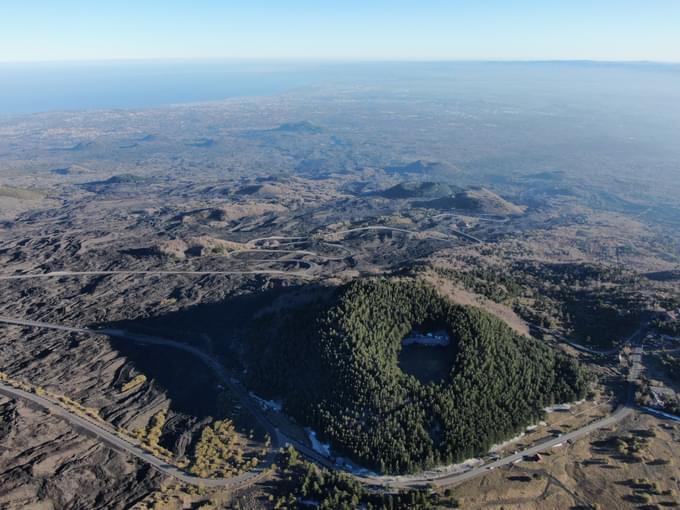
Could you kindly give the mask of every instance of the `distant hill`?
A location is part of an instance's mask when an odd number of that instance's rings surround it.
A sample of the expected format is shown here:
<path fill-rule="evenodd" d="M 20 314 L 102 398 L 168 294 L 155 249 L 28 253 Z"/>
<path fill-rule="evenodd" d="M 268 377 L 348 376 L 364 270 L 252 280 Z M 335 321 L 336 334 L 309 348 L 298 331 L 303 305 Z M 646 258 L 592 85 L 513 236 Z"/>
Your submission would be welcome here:
<path fill-rule="evenodd" d="M 127 185 L 148 183 L 150 179 L 146 177 L 139 176 L 132 174 L 117 174 L 105 180 L 88 182 L 81 185 L 89 191 L 95 192 L 120 185 Z"/>
<path fill-rule="evenodd" d="M 22 188 L 10 186 L 6 186 L 0 185 L 0 198 L 4 197 L 9 198 L 20 200 L 38 200 L 44 198 L 44 193 L 42 192 L 26 188 Z"/>
<path fill-rule="evenodd" d="M 444 162 L 431 162 L 422 160 L 418 160 L 407 164 L 394 166 L 388 166 L 383 169 L 388 173 L 399 174 L 436 175 L 442 176 L 451 175 L 457 172 L 457 170 L 454 166 Z"/>
<path fill-rule="evenodd" d="M 213 139 L 209 138 L 202 138 L 195 141 L 185 144 L 191 147 L 204 148 L 208 148 L 214 146 L 216 143 Z"/>
<path fill-rule="evenodd" d="M 241 188 L 240 188 L 234 192 L 237 194 L 244 195 L 250 195 L 258 193 L 263 187 L 263 185 L 261 184 L 254 184 L 252 185 L 248 185 Z"/>
<path fill-rule="evenodd" d="M 274 214 L 286 211 L 285 207 L 277 203 L 263 203 L 259 202 L 251 203 L 236 203 L 229 201 L 220 206 L 190 210 L 178 213 L 172 220 L 187 224 L 210 224 L 213 222 L 228 222 L 250 216 L 259 216 L 267 214 Z"/>
<path fill-rule="evenodd" d="M 450 210 L 457 209 L 471 212 L 505 216 L 512 215 L 519 215 L 524 213 L 525 208 L 514 204 L 504 199 L 498 195 L 484 188 L 472 189 L 459 192 L 452 196 L 443 197 L 427 201 L 417 202 L 412 205 L 421 207 L 444 210 Z"/>
<path fill-rule="evenodd" d="M 659 281 L 680 281 L 680 268 L 675 270 L 661 271 L 645 273 L 644 276 L 650 280 Z"/>
<path fill-rule="evenodd" d="M 297 164 L 295 168 L 296 172 L 307 175 L 312 178 L 325 176 L 328 172 L 328 168 L 334 165 L 326 159 L 316 158 L 314 159 L 304 159 Z"/>
<path fill-rule="evenodd" d="M 119 174 L 111 177 L 103 181 L 94 181 L 87 184 L 102 184 L 106 185 L 115 184 L 135 184 L 147 182 L 149 179 L 145 177 L 138 176 L 133 174 Z"/>
<path fill-rule="evenodd" d="M 440 182 L 425 181 L 423 182 L 406 182 L 400 183 L 390 188 L 376 192 L 375 194 L 386 198 L 397 199 L 422 198 L 437 198 L 446 197 L 463 190 L 459 187 Z"/>
<path fill-rule="evenodd" d="M 558 181 L 564 179 L 565 175 L 564 171 L 545 171 L 524 176 L 525 179 L 531 179 L 551 181 Z"/>
<path fill-rule="evenodd" d="M 48 151 L 55 152 L 76 152 L 81 151 L 87 148 L 92 145 L 92 142 L 79 142 L 71 146 L 63 147 L 52 147 L 48 149 Z"/>
<path fill-rule="evenodd" d="M 272 132 L 299 133 L 312 134 L 317 134 L 322 132 L 323 128 L 317 126 L 310 122 L 306 121 L 300 121 L 302 122 L 286 123 L 282 124 L 276 128 L 269 130 Z"/>
<path fill-rule="evenodd" d="M 290 188 L 285 184 L 277 182 L 264 182 L 262 183 L 246 185 L 234 191 L 235 195 L 256 195 L 260 197 L 284 197 L 290 192 Z"/>

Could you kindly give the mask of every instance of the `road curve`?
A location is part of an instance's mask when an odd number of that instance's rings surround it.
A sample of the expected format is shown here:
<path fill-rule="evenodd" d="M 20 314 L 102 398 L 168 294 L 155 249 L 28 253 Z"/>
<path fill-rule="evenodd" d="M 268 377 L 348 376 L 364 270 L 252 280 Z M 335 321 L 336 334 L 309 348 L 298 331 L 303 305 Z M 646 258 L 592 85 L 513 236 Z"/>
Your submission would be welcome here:
<path fill-rule="evenodd" d="M 265 461 L 262 466 L 237 476 L 229 478 L 203 478 L 192 475 L 154 456 L 140 447 L 139 444 L 124 439 L 102 425 L 74 414 L 47 398 L 4 384 L 0 382 L 0 393 L 28 400 L 47 409 L 54 414 L 91 433 L 114 448 L 126 451 L 141 460 L 149 464 L 159 471 L 191 485 L 235 489 L 255 482 L 266 475 L 268 465 L 272 463 L 278 446 L 281 442 L 279 432 L 267 421 L 262 419 L 262 415 L 245 390 L 238 382 L 227 376 L 220 364 L 205 352 L 188 344 L 152 336 L 133 334 L 117 329 L 92 329 L 4 317 L 0 317 L 0 323 L 26 327 L 32 327 L 128 339 L 138 343 L 164 346 L 182 350 L 198 357 L 225 383 L 240 400 L 246 409 L 259 419 L 271 437 L 272 443 Z"/>
<path fill-rule="evenodd" d="M 442 241 L 451 241 L 450 237 L 444 234 L 437 236 L 430 234 L 424 234 L 420 232 L 397 227 L 385 226 L 380 225 L 378 226 L 370 226 L 358 227 L 325 234 L 326 236 L 337 235 L 342 235 L 360 231 L 385 230 L 394 231 L 414 236 L 419 235 L 424 239 L 430 239 Z M 449 229 L 452 233 L 469 240 L 478 243 L 483 243 L 484 241 L 476 237 L 461 231 L 453 229 Z"/>
<path fill-rule="evenodd" d="M 134 443 L 126 440 L 93 421 L 91 421 L 72 413 L 48 399 L 33 393 L 16 388 L 0 382 L 0 394 L 13 398 L 20 398 L 31 402 L 47 410 L 53 415 L 57 416 L 67 421 L 76 427 L 87 432 L 116 450 L 129 453 L 166 475 L 173 477 L 187 484 L 206 487 L 220 487 L 234 489 L 253 483 L 263 477 L 266 473 L 266 469 L 260 469 L 247 472 L 229 479 L 221 479 L 203 478 L 191 475 L 184 471 L 156 457 L 139 446 L 139 443 Z"/>
<path fill-rule="evenodd" d="M 288 271 L 272 269 L 254 269 L 250 270 L 212 270 L 131 270 L 53 271 L 45 273 L 31 273 L 4 275 L 0 274 L 0 281 L 7 280 L 21 280 L 41 278 L 87 276 L 124 275 L 153 275 L 157 276 L 180 275 L 198 276 L 215 275 L 233 276 L 238 275 L 273 275 L 284 277 L 307 279 L 313 278 L 307 271 Z M 341 235 L 362 231 L 378 231 L 382 230 L 399 232 L 404 234 L 433 240 L 450 241 L 451 237 L 445 234 L 435 235 L 395 227 L 379 225 L 371 225 L 322 234 L 321 237 L 324 244 L 345 249 L 351 257 L 353 252 L 339 244 L 329 243 L 323 239 L 330 236 Z M 245 250 L 230 253 L 229 257 L 234 259 L 233 255 L 239 253 L 254 253 L 258 252 L 291 254 L 296 253 L 303 255 L 319 257 L 328 261 L 339 261 L 347 257 L 327 257 L 311 251 L 249 248 Z M 298 237 L 271 236 L 271 237 L 253 239 L 243 244 L 256 247 L 259 242 L 269 240 L 308 240 L 312 238 Z M 461 231 L 452 229 L 453 234 L 477 243 L 484 243 L 481 239 Z"/>
<path fill-rule="evenodd" d="M 634 344 L 632 363 L 627 378 L 629 389 L 627 402 L 608 416 L 565 434 L 557 436 L 508 456 L 463 472 L 401 480 L 397 477 L 383 476 L 363 476 L 353 475 L 357 480 L 367 485 L 385 487 L 392 489 L 419 488 L 430 486 L 445 487 L 459 484 L 482 475 L 494 469 L 520 461 L 525 457 L 550 450 L 567 441 L 573 441 L 602 428 L 610 427 L 634 412 L 633 387 L 641 369 L 645 324 L 627 340 Z M 272 461 L 276 445 L 290 444 L 310 460 L 331 469 L 337 469 L 333 461 L 300 442 L 286 436 L 273 426 L 240 383 L 227 375 L 221 365 L 204 351 L 187 344 L 163 338 L 128 333 L 117 329 L 105 329 L 97 330 L 0 316 L 0 323 L 98 335 L 125 338 L 141 343 L 160 345 L 180 349 L 197 356 L 225 382 L 247 408 L 266 428 L 272 437 L 273 445 L 267 460 Z M 215 487 L 238 487 L 257 481 L 263 474 L 263 470 L 259 469 L 228 479 L 202 479 L 189 475 L 110 433 L 101 427 L 59 408 L 58 414 L 75 424 L 89 430 L 114 447 L 120 447 L 168 475 L 194 485 L 203 485 Z M 53 410 L 50 406 L 59 407 L 47 400 L 30 393 L 0 384 L 0 393 L 11 393 Z"/>
<path fill-rule="evenodd" d="M 220 363 L 203 351 L 193 346 L 172 340 L 158 337 L 129 333 L 119 329 L 109 328 L 97 330 L 93 329 L 0 316 L 0 323 L 26 327 L 31 327 L 94 335 L 103 335 L 116 338 L 125 338 L 139 343 L 157 345 L 179 349 L 196 356 L 218 376 L 240 400 L 246 409 L 254 415 L 267 430 L 273 442 L 267 461 L 271 462 L 278 446 L 289 444 L 293 446 L 303 455 L 310 460 L 328 468 L 334 468 L 334 461 L 325 457 L 301 442 L 286 436 L 269 421 L 244 387 L 235 379 L 227 375 Z M 87 421 L 89 426 L 84 428 L 96 433 L 101 430 L 107 434 L 97 434 L 101 439 L 114 447 L 119 446 L 145 462 L 152 458 L 157 462 L 148 462 L 166 474 L 191 484 L 225 487 L 236 487 L 257 481 L 260 470 L 250 471 L 253 476 L 247 477 L 248 473 L 229 479 L 199 479 L 183 472 L 175 467 L 159 468 L 159 464 L 167 466 L 167 464 L 138 448 L 126 448 L 127 442 L 122 441 L 123 445 L 106 441 L 112 435 L 97 424 Z M 77 425 L 84 420 L 44 398 L 2 384 L 0 389 L 7 393 L 11 392 L 16 396 L 24 398 L 29 395 L 29 400 L 51 410 L 53 406 L 60 409 L 59 415 Z"/>

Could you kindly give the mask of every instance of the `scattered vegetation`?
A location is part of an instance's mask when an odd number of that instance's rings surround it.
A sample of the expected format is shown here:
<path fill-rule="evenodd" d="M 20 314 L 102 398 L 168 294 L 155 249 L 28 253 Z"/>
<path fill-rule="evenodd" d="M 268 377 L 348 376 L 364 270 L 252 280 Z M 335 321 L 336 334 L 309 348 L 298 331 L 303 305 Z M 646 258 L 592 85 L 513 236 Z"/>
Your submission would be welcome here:
<path fill-rule="evenodd" d="M 657 408 L 668 413 L 680 416 L 680 399 L 669 395 L 655 395 L 650 385 L 650 381 L 643 377 L 641 381 L 637 384 L 637 388 L 635 394 L 635 401 L 639 405 Z"/>
<path fill-rule="evenodd" d="M 680 382 L 680 360 L 676 357 L 669 354 L 661 354 L 659 357 L 665 372 L 673 381 Z"/>
<path fill-rule="evenodd" d="M 643 461 L 647 449 L 651 438 L 655 436 L 651 433 L 647 433 L 639 432 L 634 434 L 626 436 L 613 436 L 605 440 L 594 443 L 597 447 L 605 448 L 618 455 L 623 460 L 627 462 L 638 463 Z"/>
<path fill-rule="evenodd" d="M 660 333 L 672 336 L 680 336 L 680 320 L 670 321 L 663 321 L 658 319 L 654 322 L 654 326 Z"/>
<path fill-rule="evenodd" d="M 139 440 L 142 447 L 158 457 L 170 461 L 173 456 L 172 452 L 161 446 L 159 443 L 163 428 L 166 421 L 166 412 L 162 410 L 157 413 L 152 417 L 150 426 L 146 429 L 142 428 L 138 429 L 134 432 L 135 437 Z M 178 463 L 178 466 L 182 467 L 184 466 Z"/>
<path fill-rule="evenodd" d="M 43 192 L 35 190 L 10 186 L 0 185 L 0 197 L 4 197 L 13 198 L 21 200 L 37 200 L 42 198 L 45 196 Z"/>
<path fill-rule="evenodd" d="M 470 291 L 484 296 L 496 302 L 511 305 L 518 314 L 532 324 L 551 329 L 560 328 L 579 343 L 604 348 L 611 347 L 633 332 L 640 323 L 640 313 L 645 307 L 644 298 L 636 291 L 640 280 L 639 276 L 619 268 L 587 263 L 547 263 L 530 260 L 520 260 L 508 266 L 492 264 L 482 257 L 468 256 L 463 259 L 464 268 L 434 268 L 438 274 L 458 283 Z"/>
<path fill-rule="evenodd" d="M 22 390 L 33 393 L 39 396 L 44 397 L 53 402 L 57 403 L 66 409 L 73 413 L 86 418 L 100 422 L 104 425 L 108 425 L 100 416 L 98 410 L 83 405 L 67 396 L 55 393 L 39 386 L 35 386 L 13 378 L 3 372 L 0 372 L 0 381 Z"/>
<path fill-rule="evenodd" d="M 145 383 L 147 379 L 144 374 L 138 374 L 133 378 L 129 381 L 124 384 L 121 389 L 122 392 L 126 392 L 138 387 Z"/>
<path fill-rule="evenodd" d="M 162 430 L 166 420 L 166 416 L 165 411 L 160 411 L 153 417 L 151 426 L 148 431 L 146 438 L 148 443 L 153 446 L 157 446 L 161 436 Z"/>
<path fill-rule="evenodd" d="M 675 398 L 666 398 L 663 402 L 663 410 L 671 414 L 678 416 L 680 416 L 680 401 L 677 397 Z"/>
<path fill-rule="evenodd" d="M 436 273 L 448 279 L 460 283 L 464 288 L 498 303 L 510 303 L 516 298 L 523 295 L 523 287 L 505 272 L 485 267 L 475 266 L 469 266 L 465 270 L 461 269 L 443 268 L 435 268 Z"/>
<path fill-rule="evenodd" d="M 244 447 L 240 436 L 235 429 L 234 424 L 228 420 L 218 420 L 204 428 L 194 451 L 194 460 L 190 470 L 194 474 L 204 478 L 211 477 L 225 477 L 234 476 L 257 466 L 259 459 L 254 455 L 246 456 Z"/>

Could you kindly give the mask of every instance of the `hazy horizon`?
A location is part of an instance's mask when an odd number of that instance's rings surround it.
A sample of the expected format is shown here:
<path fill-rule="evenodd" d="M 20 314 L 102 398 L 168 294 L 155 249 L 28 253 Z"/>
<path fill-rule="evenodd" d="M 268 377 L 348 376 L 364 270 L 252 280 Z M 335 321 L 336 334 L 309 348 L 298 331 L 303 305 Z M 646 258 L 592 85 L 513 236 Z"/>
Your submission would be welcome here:
<path fill-rule="evenodd" d="M 537 2 L 533 0 L 470 2 L 458 0 L 424 0 L 415 5 L 407 0 L 349 0 L 340 4 L 310 0 L 245 2 L 221 2 L 214 0 L 199 0 L 193 3 L 124 0 L 111 4 L 69 0 L 57 3 L 44 0 L 29 0 L 4 6 L 0 26 L 0 61 L 59 61 L 142 58 L 232 58 L 408 60 L 594 60 L 680 62 L 680 3 L 670 0 L 652 0 L 643 3 L 631 0 Z"/>
<path fill-rule="evenodd" d="M 474 97 L 487 101 L 506 96 L 512 102 L 526 94 L 527 99 L 542 95 L 564 94 L 563 100 L 570 101 L 571 92 L 584 97 L 605 94 L 621 95 L 633 103 L 655 101 L 640 93 L 641 85 L 647 90 L 655 90 L 660 102 L 676 100 L 680 66 L 672 64 L 637 62 L 552 61 L 298 61 L 201 59 L 197 60 L 162 60 L 0 64 L 0 114 L 22 114 L 52 111 L 78 111 L 94 109 L 134 109 L 221 100 L 242 97 L 265 96 L 324 86 L 367 87 L 410 87 L 415 93 L 457 95 L 464 100 Z M 591 84 L 585 88 L 581 85 L 584 80 Z"/>
<path fill-rule="evenodd" d="M 38 60 L 0 60 L 0 67 L 42 65 L 87 64 L 116 63 L 162 63 L 171 62 L 182 63 L 205 62 L 242 63 L 325 63 L 331 64 L 372 63 L 521 63 L 536 64 L 547 63 L 600 64 L 645 65 L 680 66 L 680 60 L 628 59 L 553 58 L 459 58 L 391 58 L 327 57 L 254 57 L 223 56 L 205 57 L 198 56 L 194 57 L 136 57 L 88 59 Z"/>

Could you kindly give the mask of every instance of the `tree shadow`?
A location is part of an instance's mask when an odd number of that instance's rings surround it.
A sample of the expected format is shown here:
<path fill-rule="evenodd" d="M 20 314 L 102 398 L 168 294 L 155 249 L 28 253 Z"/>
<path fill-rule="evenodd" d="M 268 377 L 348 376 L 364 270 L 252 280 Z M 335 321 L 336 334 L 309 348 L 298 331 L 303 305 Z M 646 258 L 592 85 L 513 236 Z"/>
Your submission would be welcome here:
<path fill-rule="evenodd" d="M 110 336 L 111 346 L 128 360 L 127 367 L 131 366 L 146 376 L 148 383 L 137 393 L 132 389 L 128 398 L 143 409 L 155 400 L 156 391 L 165 394 L 170 403 L 166 421 L 163 426 L 159 444 L 181 456 L 191 452 L 203 428 L 213 420 L 232 420 L 237 431 L 250 442 L 261 443 L 265 440 L 265 430 L 209 364 L 197 354 L 169 345 L 163 345 L 164 341 L 170 341 L 193 347 L 207 354 L 226 370 L 229 376 L 246 383 L 244 357 L 253 353 L 244 342 L 268 313 L 316 300 L 321 292 L 328 294 L 331 288 L 313 284 L 305 285 L 284 283 L 261 290 L 263 281 L 254 280 L 250 289 L 217 302 L 201 303 L 167 313 L 118 321 L 91 324 L 89 328 L 118 330 L 130 334 L 133 338 Z M 135 341 L 134 336 L 153 337 L 154 343 Z"/>
<path fill-rule="evenodd" d="M 532 481 L 532 477 L 524 475 L 513 475 L 506 478 L 510 481 L 526 482 L 525 483 Z"/>

